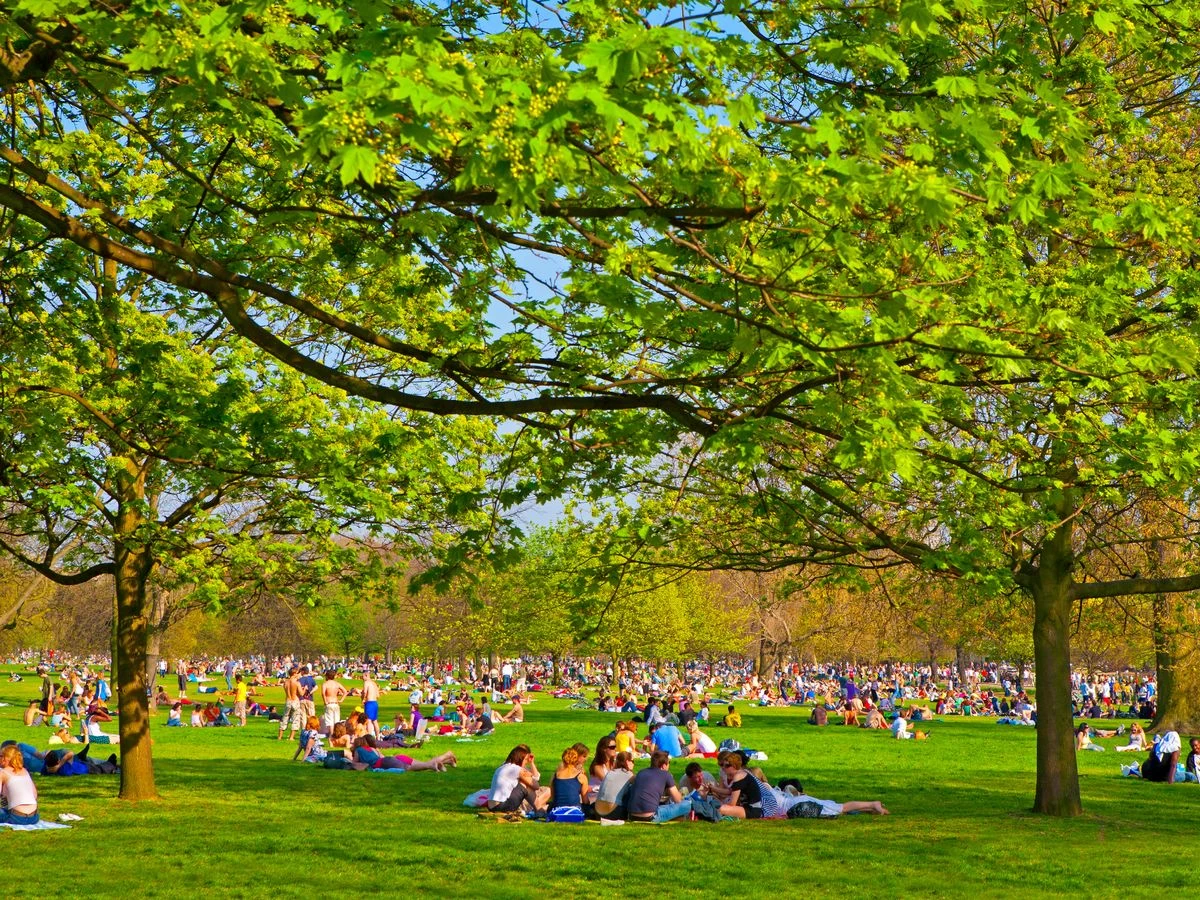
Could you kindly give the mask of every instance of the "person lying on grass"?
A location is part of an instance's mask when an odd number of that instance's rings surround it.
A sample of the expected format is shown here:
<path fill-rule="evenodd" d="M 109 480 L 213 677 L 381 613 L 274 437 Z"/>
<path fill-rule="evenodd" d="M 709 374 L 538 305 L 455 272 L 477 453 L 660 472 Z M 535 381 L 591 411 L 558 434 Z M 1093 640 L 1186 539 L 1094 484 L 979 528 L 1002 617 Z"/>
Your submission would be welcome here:
<path fill-rule="evenodd" d="M 88 744 L 77 754 L 71 751 L 53 750 L 46 753 L 44 761 L 46 775 L 72 776 L 106 774 L 120 774 L 120 768 L 116 754 L 111 754 L 105 762 L 95 762 L 86 757 L 92 745 Z"/>
<path fill-rule="evenodd" d="M 457 758 L 451 750 L 441 754 L 428 761 L 421 761 L 402 754 L 384 755 L 379 752 L 376 739 L 372 734 L 365 734 L 355 741 L 353 752 L 355 767 L 379 769 L 396 769 L 404 771 L 431 771 L 444 772 L 447 767 L 457 767 Z"/>
<path fill-rule="evenodd" d="M 883 815 L 891 814 L 880 801 L 847 801 L 843 803 L 821 799 L 805 794 L 796 779 L 784 779 L 775 787 L 770 787 L 761 769 L 753 768 L 749 771 L 759 782 L 766 798 L 768 791 L 779 809 L 778 818 L 832 818 L 843 814 L 860 813 Z M 807 804 L 807 808 L 799 809 L 797 814 L 788 815 L 794 809 L 799 808 L 801 804 Z"/>

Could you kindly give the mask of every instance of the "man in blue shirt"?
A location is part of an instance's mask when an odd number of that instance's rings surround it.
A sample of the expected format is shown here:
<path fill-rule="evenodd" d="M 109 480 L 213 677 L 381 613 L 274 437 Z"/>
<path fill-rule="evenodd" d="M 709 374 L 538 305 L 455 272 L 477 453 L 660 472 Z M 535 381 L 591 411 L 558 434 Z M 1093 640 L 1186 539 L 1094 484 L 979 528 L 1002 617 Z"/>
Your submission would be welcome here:
<path fill-rule="evenodd" d="M 651 727 L 650 736 L 655 748 L 667 753 L 671 758 L 677 758 L 685 755 L 681 733 L 674 724 L 660 724 Z"/>

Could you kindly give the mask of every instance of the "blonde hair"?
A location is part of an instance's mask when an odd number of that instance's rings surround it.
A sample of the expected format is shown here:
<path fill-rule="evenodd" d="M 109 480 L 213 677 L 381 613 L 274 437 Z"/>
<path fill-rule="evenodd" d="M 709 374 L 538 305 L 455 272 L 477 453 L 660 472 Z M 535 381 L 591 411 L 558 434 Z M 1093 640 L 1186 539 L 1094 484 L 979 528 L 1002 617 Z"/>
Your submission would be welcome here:
<path fill-rule="evenodd" d="M 24 770 L 23 756 L 19 748 L 15 745 L 11 745 L 0 750 L 0 769 L 5 767 L 13 769 L 16 773 Z"/>
<path fill-rule="evenodd" d="M 563 764 L 566 766 L 571 767 L 577 766 L 580 762 L 580 756 L 574 747 L 570 747 L 563 751 L 561 759 Z"/>

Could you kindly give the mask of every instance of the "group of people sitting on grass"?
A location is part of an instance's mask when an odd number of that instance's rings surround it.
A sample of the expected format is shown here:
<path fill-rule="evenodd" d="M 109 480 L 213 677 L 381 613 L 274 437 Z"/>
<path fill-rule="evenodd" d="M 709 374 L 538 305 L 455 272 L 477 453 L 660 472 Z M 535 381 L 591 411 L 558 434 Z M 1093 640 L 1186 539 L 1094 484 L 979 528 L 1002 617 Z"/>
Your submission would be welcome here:
<path fill-rule="evenodd" d="M 582 817 L 614 821 L 663 822 L 684 818 L 707 820 L 834 817 L 845 813 L 866 812 L 885 815 L 889 812 L 880 801 L 851 801 L 839 803 L 806 795 L 797 779 L 784 779 L 771 786 L 760 768 L 748 768 L 749 756 L 745 751 L 727 750 L 716 753 L 717 773 L 710 773 L 698 762 L 689 762 L 679 783 L 670 772 L 671 755 L 660 748 L 651 752 L 648 767 L 635 773 L 633 753 L 619 749 L 616 734 L 601 739 L 592 755 L 583 743 L 564 749 L 549 784 L 544 784 L 532 750 L 525 744 L 516 745 L 493 775 L 486 802 L 489 812 L 515 816 L 552 814 L 563 818 L 565 810 L 578 810 Z"/>
<path fill-rule="evenodd" d="M 1200 783 L 1200 738 L 1191 738 L 1189 746 L 1189 753 L 1183 762 L 1179 761 L 1182 750 L 1182 741 L 1178 732 L 1171 730 L 1155 737 L 1146 760 L 1140 764 L 1134 763 L 1122 767 L 1122 774 L 1131 777 L 1138 777 L 1147 781 L 1167 783 Z M 1133 749 L 1126 747 L 1117 750 Z"/>
<path fill-rule="evenodd" d="M 321 721 L 315 716 L 310 716 L 300 734 L 294 758 L 329 768 L 402 772 L 409 771 L 443 771 L 458 764 L 454 753 L 447 751 L 428 760 L 419 760 L 403 754 L 384 754 L 384 750 L 410 747 L 400 733 L 378 737 L 364 713 L 354 712 L 344 721 L 335 724 L 330 735 L 326 736 L 321 729 Z"/>

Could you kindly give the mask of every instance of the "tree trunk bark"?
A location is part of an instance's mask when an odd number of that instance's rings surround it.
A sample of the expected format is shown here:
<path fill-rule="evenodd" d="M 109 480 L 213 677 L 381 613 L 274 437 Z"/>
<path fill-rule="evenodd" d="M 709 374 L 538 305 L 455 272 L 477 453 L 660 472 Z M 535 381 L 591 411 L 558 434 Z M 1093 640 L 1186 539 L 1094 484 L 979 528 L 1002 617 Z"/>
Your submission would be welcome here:
<path fill-rule="evenodd" d="M 1187 619 L 1187 614 L 1181 610 L 1174 609 L 1170 597 L 1160 594 L 1153 596 L 1153 615 L 1152 628 L 1157 676 L 1157 711 L 1151 728 L 1160 733 L 1172 730 L 1185 734 L 1200 732 L 1200 669 L 1196 666 L 1197 638 Z"/>
<path fill-rule="evenodd" d="M 1061 817 L 1073 817 L 1082 813 L 1073 730 L 1070 672 L 1070 645 L 1071 611 L 1069 562 L 1066 551 L 1051 540 L 1043 547 L 1041 566 L 1031 584 L 1035 610 L 1034 643 L 1037 713 L 1037 763 L 1035 812 Z"/>
<path fill-rule="evenodd" d="M 560 662 L 558 653 L 552 651 L 551 656 L 551 686 L 556 687 L 560 684 L 559 670 Z"/>
<path fill-rule="evenodd" d="M 965 651 L 961 644 L 955 646 L 955 660 L 958 677 L 958 682 L 960 690 L 966 689 L 967 685 L 966 667 L 967 669 Z"/>
<path fill-rule="evenodd" d="M 157 798 L 153 765 L 146 680 L 147 644 L 146 585 L 152 565 L 149 553 L 143 547 L 131 547 L 119 541 L 114 555 L 117 610 L 117 671 L 119 726 L 121 753 L 121 783 L 119 797 L 126 800 L 148 800 Z M 137 515 L 123 509 L 118 512 L 118 533 L 131 535 L 136 528 L 121 528 L 120 519 Z"/>

